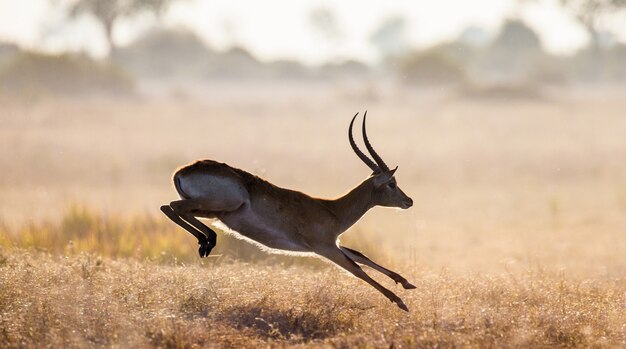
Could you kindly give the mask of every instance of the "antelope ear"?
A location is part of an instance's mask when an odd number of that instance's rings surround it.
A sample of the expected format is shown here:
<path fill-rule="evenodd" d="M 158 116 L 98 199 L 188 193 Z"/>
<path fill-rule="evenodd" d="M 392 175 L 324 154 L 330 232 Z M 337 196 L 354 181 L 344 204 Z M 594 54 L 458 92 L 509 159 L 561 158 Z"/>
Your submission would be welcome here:
<path fill-rule="evenodd" d="M 397 167 L 393 169 L 376 175 L 374 179 L 374 184 L 377 188 L 385 184 L 391 180 L 398 167 L 396 166 Z"/>

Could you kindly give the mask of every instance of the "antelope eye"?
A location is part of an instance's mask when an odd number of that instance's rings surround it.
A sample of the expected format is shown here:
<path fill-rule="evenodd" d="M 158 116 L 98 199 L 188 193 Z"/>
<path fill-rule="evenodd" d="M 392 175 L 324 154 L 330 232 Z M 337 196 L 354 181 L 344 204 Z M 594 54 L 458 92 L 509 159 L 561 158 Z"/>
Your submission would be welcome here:
<path fill-rule="evenodd" d="M 396 183 L 394 182 L 390 182 L 388 185 L 389 188 L 394 189 L 396 188 Z"/>

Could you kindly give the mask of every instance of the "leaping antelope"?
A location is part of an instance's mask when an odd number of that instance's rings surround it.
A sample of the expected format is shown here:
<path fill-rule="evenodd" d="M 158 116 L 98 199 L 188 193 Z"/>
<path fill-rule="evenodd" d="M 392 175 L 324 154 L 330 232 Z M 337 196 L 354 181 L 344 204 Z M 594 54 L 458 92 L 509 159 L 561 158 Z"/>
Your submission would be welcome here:
<path fill-rule="evenodd" d="M 338 237 L 355 223 L 373 206 L 383 206 L 407 209 L 414 203 L 397 185 L 394 175 L 397 168 L 390 170 L 373 148 L 367 138 L 365 122 L 367 112 L 364 113 L 362 128 L 364 143 L 374 162 L 358 148 L 352 136 L 353 125 L 358 113 L 351 119 L 348 135 L 350 144 L 356 154 L 373 172 L 368 178 L 344 195 L 335 199 L 324 199 L 312 197 L 302 192 L 284 189 L 245 171 L 211 160 L 202 160 L 186 166 L 176 172 L 173 177 L 175 188 L 182 199 L 160 207 L 161 211 L 177 224 L 198 238 L 200 257 L 208 256 L 216 244 L 217 234 L 195 217 L 216 218 L 229 228 L 244 236 L 270 248 L 295 252 L 308 252 L 323 256 L 372 286 L 403 310 L 408 311 L 407 307 L 399 297 L 369 277 L 357 263 L 368 266 L 386 275 L 407 289 L 416 288 L 399 274 L 377 264 L 360 252 L 338 244 Z"/>

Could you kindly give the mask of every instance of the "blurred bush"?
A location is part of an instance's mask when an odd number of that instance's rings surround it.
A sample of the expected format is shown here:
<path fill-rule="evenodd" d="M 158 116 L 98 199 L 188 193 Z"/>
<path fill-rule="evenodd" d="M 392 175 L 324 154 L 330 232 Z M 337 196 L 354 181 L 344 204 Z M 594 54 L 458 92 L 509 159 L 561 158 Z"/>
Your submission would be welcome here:
<path fill-rule="evenodd" d="M 435 48 L 433 49 L 411 53 L 399 59 L 398 66 L 399 74 L 402 81 L 415 84 L 435 85 L 442 84 L 455 84 L 463 81 L 465 74 L 463 66 L 454 60 L 442 50 Z"/>
<path fill-rule="evenodd" d="M 0 68 L 12 60 L 20 51 L 17 45 L 9 43 L 6 43 L 0 42 Z"/>
<path fill-rule="evenodd" d="M 214 58 L 207 67 L 205 74 L 205 78 L 220 78 L 225 79 L 229 78 L 233 79 L 258 78 L 263 77 L 268 75 L 269 71 L 268 67 L 264 65 L 260 62 L 245 49 L 241 47 L 234 47 L 214 57 Z"/>
<path fill-rule="evenodd" d="M 356 78 L 361 79 L 366 78 L 371 75 L 370 72 L 370 67 L 363 63 L 353 60 L 347 60 L 342 62 L 338 62 L 328 63 L 319 67 L 317 75 L 322 78 Z"/>
<path fill-rule="evenodd" d="M 568 75 L 577 82 L 584 83 L 619 83 L 623 84 L 626 83 L 626 44 L 616 44 L 607 48 L 591 47 L 587 47 L 579 51 L 575 55 L 565 62 Z"/>
<path fill-rule="evenodd" d="M 361 77 L 367 75 L 370 69 L 366 64 L 350 60 L 336 63 L 329 63 L 317 68 L 308 67 L 295 60 L 281 60 L 266 62 L 260 61 L 244 48 L 235 46 L 225 51 L 218 51 L 214 50 L 204 43 L 195 33 L 185 29 L 160 29 L 154 30 L 128 46 L 118 49 L 114 57 L 114 62 L 139 79 L 158 80 L 177 80 L 203 82 L 214 80 L 224 80 L 228 79 L 239 80 L 265 80 L 270 79 L 307 80 Z"/>
<path fill-rule="evenodd" d="M 174 29 L 170 30 L 158 29 L 150 32 L 128 46 L 116 50 L 113 61 L 130 73 L 139 78 L 158 79 L 181 77 L 192 78 L 203 76 L 214 58 L 216 53 L 205 45 L 194 33 L 183 29 Z"/>
<path fill-rule="evenodd" d="M 109 64 L 96 62 L 86 57 L 66 54 L 58 55 L 53 55 L 31 52 L 21 52 L 0 68 L 0 92 L 16 96 L 67 95 L 75 95 L 82 96 L 90 94 L 106 94 L 120 96 L 129 95 L 133 90 L 133 83 L 129 76 L 119 69 Z"/>
<path fill-rule="evenodd" d="M 314 73 L 311 69 L 307 68 L 297 61 L 293 60 L 279 60 L 275 61 L 266 63 L 271 73 L 271 76 L 281 79 L 307 79 L 313 77 Z"/>
<path fill-rule="evenodd" d="M 626 44 L 617 44 L 610 48 L 607 53 L 606 66 L 608 69 L 608 76 L 610 80 L 624 84 L 626 84 Z"/>
<path fill-rule="evenodd" d="M 562 85 L 573 82 L 573 77 L 568 72 L 566 63 L 568 59 L 559 58 L 546 55 L 536 60 L 533 65 L 529 68 L 525 78 L 527 84 L 534 84 L 546 86 Z"/>
<path fill-rule="evenodd" d="M 512 100 L 535 99 L 539 99 L 543 98 L 541 85 L 533 82 L 505 82 L 484 84 L 467 81 L 459 87 L 458 92 L 459 95 L 475 99 L 498 100 Z"/>

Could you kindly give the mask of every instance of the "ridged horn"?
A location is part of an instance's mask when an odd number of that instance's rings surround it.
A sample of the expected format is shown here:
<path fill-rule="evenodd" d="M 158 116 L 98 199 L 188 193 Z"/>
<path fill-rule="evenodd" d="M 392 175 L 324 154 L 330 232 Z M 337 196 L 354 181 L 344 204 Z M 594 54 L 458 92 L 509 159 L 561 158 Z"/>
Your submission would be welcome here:
<path fill-rule="evenodd" d="M 389 171 L 389 167 L 385 164 L 381 157 L 377 154 L 367 138 L 366 129 L 366 119 L 367 111 L 365 111 L 362 128 L 364 142 L 368 151 L 374 160 L 383 171 Z"/>
<path fill-rule="evenodd" d="M 358 115 L 358 111 L 352 119 L 350 124 L 348 133 L 349 139 L 350 144 L 353 150 L 360 159 L 371 169 L 376 173 L 381 172 L 380 167 L 365 155 L 357 146 L 353 138 L 352 132 L 353 126 L 355 120 Z"/>

